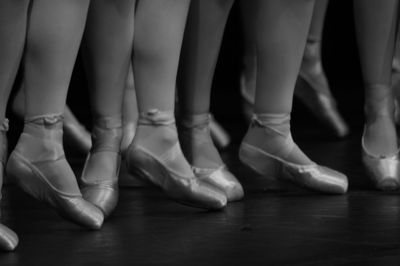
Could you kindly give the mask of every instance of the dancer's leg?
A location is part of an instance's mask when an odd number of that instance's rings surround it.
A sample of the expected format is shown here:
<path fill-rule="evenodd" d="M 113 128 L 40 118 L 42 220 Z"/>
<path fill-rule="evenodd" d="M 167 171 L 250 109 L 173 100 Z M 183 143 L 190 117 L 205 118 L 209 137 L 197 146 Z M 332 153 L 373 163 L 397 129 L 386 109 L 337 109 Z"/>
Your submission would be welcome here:
<path fill-rule="evenodd" d="M 228 0 L 212 0 L 208 1 L 194 0 L 191 3 L 183 45 L 179 76 L 178 80 L 180 121 L 180 139 L 184 153 L 189 162 L 199 177 L 217 186 L 227 194 L 229 200 L 235 200 L 240 199 L 243 195 L 243 191 L 240 185 L 237 181 L 227 170 L 219 171 L 224 164 L 217 150 L 214 145 L 210 135 L 210 119 L 209 114 L 211 90 L 214 73 L 226 22 L 232 5 L 234 1 Z M 207 173 L 202 169 L 207 169 Z"/>
<path fill-rule="evenodd" d="M 85 127 L 76 117 L 73 113 L 71 109 L 67 105 L 64 110 L 63 117 L 64 115 L 63 132 L 63 141 L 66 147 L 73 147 L 73 148 L 80 151 L 85 154 L 89 151 L 92 145 L 90 134 Z M 25 99 L 24 84 L 22 83 L 20 87 L 16 93 L 13 99 L 12 106 L 12 110 L 19 118 L 23 119 L 25 115 Z"/>
<path fill-rule="evenodd" d="M 14 177 L 21 187 L 31 195 L 50 204 L 69 219 L 92 228 L 100 228 L 103 218 L 101 211 L 89 203 L 83 200 L 73 172 L 65 158 L 62 142 L 62 114 L 64 110 L 68 86 L 84 28 L 89 1 L 83 0 L 34 0 L 31 5 L 25 57 L 25 72 L 24 76 L 26 101 L 25 125 L 24 130 L 13 152 L 7 165 L 7 173 Z"/>
<path fill-rule="evenodd" d="M 91 2 L 88 14 L 88 18 L 84 41 L 84 58 L 89 81 L 90 95 L 94 124 L 92 132 L 92 139 L 93 145 L 82 173 L 83 193 L 84 198 L 101 208 L 105 215 L 109 215 L 116 206 L 118 199 L 118 177 L 120 165 L 120 148 L 122 137 L 122 106 L 126 80 L 130 63 L 133 38 L 134 14 L 135 0 L 97 0 Z"/>
<path fill-rule="evenodd" d="M 25 0 L 21 1 L 6 0 L 0 2 L 0 41 L 0 59 L 0 132 L 0 201 L 1 199 L 1 190 L 3 182 L 3 175 L 7 154 L 7 139 L 6 132 L 8 128 L 8 122 L 5 117 L 5 114 L 10 92 L 14 82 L 20 63 L 25 41 L 27 21 L 27 12 L 29 1 Z M 9 250 L 14 250 L 18 243 L 18 238 L 16 234 L 0 223 L 0 249 Z"/>
<path fill-rule="evenodd" d="M 127 79 L 126 80 L 123 101 L 122 113 L 123 123 L 123 138 L 121 144 L 121 150 L 122 154 L 127 148 L 132 141 L 136 131 L 138 116 L 138 111 L 134 79 L 132 66 L 130 65 Z"/>
<path fill-rule="evenodd" d="M 186 0 L 147 0 L 138 2 L 135 18 L 135 30 L 133 64 L 135 83 L 139 112 L 139 121 L 137 131 L 133 142 L 128 150 L 128 168 L 135 169 L 139 166 L 140 162 L 144 163 L 143 156 L 152 156 L 155 164 L 160 163 L 169 171 L 168 175 L 163 174 L 164 170 L 155 175 L 150 174 L 149 179 L 161 187 L 171 196 L 181 200 L 190 202 L 194 205 L 209 208 L 222 208 L 226 203 L 226 198 L 220 197 L 218 193 L 211 189 L 200 186 L 194 178 L 193 173 L 180 148 L 174 120 L 174 113 L 175 91 L 177 71 L 185 24 L 190 1 Z M 146 169 L 148 174 L 158 169 Z M 175 177 L 177 174 L 182 177 L 179 182 Z"/>
<path fill-rule="evenodd" d="M 258 0 L 253 2 L 256 21 L 257 75 L 257 84 L 254 116 L 252 124 L 243 141 L 240 151 L 241 160 L 258 172 L 265 176 L 285 177 L 296 183 L 319 191 L 331 193 L 344 193 L 347 189 L 347 180 L 345 176 L 330 169 L 318 166 L 307 157 L 292 140 L 290 130 L 290 115 L 292 108 L 293 93 L 303 53 L 313 9 L 314 1 L 306 0 Z"/>
<path fill-rule="evenodd" d="M 286 115 L 291 113 L 294 88 L 299 70 L 305 45 L 312 14 L 314 1 L 304 0 L 299 1 L 295 0 L 287 0 L 283 1 L 279 0 L 257 0 L 255 4 L 257 8 L 256 26 L 257 72 L 255 107 L 255 113 L 258 114 Z M 279 156 L 281 152 L 287 152 L 285 146 L 286 138 L 290 133 L 289 120 L 280 129 L 284 134 L 278 134 L 272 131 L 264 137 L 265 131 L 260 137 L 256 134 L 252 137 L 246 137 L 249 141 L 257 143 L 263 142 L 260 146 L 271 153 Z M 301 164 L 309 164 L 313 162 L 309 159 L 297 146 L 287 154 L 285 159 L 291 162 Z"/>
<path fill-rule="evenodd" d="M 329 0 L 318 0 L 316 1 L 315 2 L 314 9 L 312 18 L 308 35 L 308 40 L 321 41 L 322 41 L 322 37 L 323 31 L 326 12 L 328 6 Z"/>
<path fill-rule="evenodd" d="M 0 39 L 2 40 L 0 43 L 0 90 L 0 121 L 3 121 L 5 117 L 5 113 L 10 92 L 12 88 L 20 63 L 25 42 L 27 22 L 27 11 L 29 2 L 28 0 L 16 1 L 10 0 L 0 1 Z"/>
<path fill-rule="evenodd" d="M 295 94 L 320 121 L 328 127 L 335 136 L 342 137 L 348 134 L 349 130 L 347 125 L 337 109 L 336 102 L 331 93 L 327 79 L 322 65 L 321 50 L 323 29 L 328 0 L 323 0 L 319 1 L 316 1 L 312 19 L 301 66 L 298 81 L 296 85 Z"/>
<path fill-rule="evenodd" d="M 372 153 L 378 155 L 386 155 L 395 153 L 398 149 L 395 125 L 393 121 L 394 105 L 394 96 L 391 87 L 391 70 L 395 41 L 395 32 L 397 24 L 398 4 L 398 0 L 378 1 L 372 1 L 356 0 L 354 3 L 356 30 L 365 89 L 365 113 L 366 125 L 364 137 L 365 148 Z"/>
<path fill-rule="evenodd" d="M 192 0 L 189 12 L 185 35 L 183 43 L 180 70 L 178 81 L 179 99 L 179 107 L 182 114 L 193 115 L 208 113 L 210 108 L 210 99 L 212 82 L 224 31 L 229 12 L 233 4 L 233 0 L 212 0 L 206 1 L 196 0 Z"/>

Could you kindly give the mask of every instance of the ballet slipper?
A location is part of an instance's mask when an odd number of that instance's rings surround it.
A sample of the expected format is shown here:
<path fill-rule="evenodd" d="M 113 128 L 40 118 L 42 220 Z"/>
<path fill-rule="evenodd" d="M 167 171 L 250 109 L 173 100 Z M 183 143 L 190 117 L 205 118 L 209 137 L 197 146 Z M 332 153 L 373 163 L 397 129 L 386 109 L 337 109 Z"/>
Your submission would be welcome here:
<path fill-rule="evenodd" d="M 105 216 L 108 217 L 115 208 L 117 204 L 119 195 L 118 182 L 118 178 L 121 160 L 120 150 L 122 135 L 122 127 L 121 116 L 115 117 L 103 117 L 95 119 L 94 126 L 92 132 L 92 141 L 93 145 L 85 163 L 81 178 L 82 192 L 84 199 L 90 202 L 102 210 Z"/>
<path fill-rule="evenodd" d="M 0 166 L 0 202 L 2 197 L 1 192 L 2 185 L 7 154 L 7 138 L 6 133 L 8 130 L 8 119 L 4 119 L 0 127 L 0 161 L 1 159 Z M 13 251 L 17 247 L 19 240 L 17 234 L 10 229 L 4 225 L 0 223 L 0 249 L 7 251 Z"/>
<path fill-rule="evenodd" d="M 190 169 L 189 165 L 183 156 L 177 136 L 175 125 L 175 121 L 173 112 L 164 112 L 157 110 L 149 110 L 148 112 L 140 113 L 137 132 L 133 141 L 126 152 L 127 168 L 131 174 L 140 178 L 159 187 L 170 197 L 181 203 L 189 206 L 214 210 L 219 210 L 226 206 L 227 200 L 223 192 L 197 179 Z M 151 151 L 146 145 L 158 148 L 158 152 Z"/>
<path fill-rule="evenodd" d="M 290 120 L 290 116 L 285 114 L 276 116 L 269 114 L 259 114 L 254 116 L 248 132 L 240 147 L 239 154 L 240 160 L 257 174 L 272 184 L 280 183 L 284 185 L 289 182 L 302 187 L 321 192 L 331 194 L 342 194 L 346 192 L 348 187 L 347 177 L 343 174 L 329 168 L 318 165 L 314 162 L 303 164 L 295 163 L 287 159 L 292 152 L 299 149 L 292 139 L 290 132 L 287 134 L 281 132 L 277 128 L 283 125 L 288 124 Z M 265 138 L 275 135 L 280 135 L 285 139 L 274 154 L 262 148 L 262 139 L 254 141 L 254 136 L 265 136 Z"/>
<path fill-rule="evenodd" d="M 229 171 L 227 167 L 223 162 L 213 144 L 211 137 L 211 127 L 212 119 L 210 114 L 206 113 L 205 114 L 191 115 L 185 115 L 180 117 L 179 122 L 179 137 L 185 156 L 191 165 L 193 172 L 198 179 L 215 187 L 224 192 L 229 202 L 230 201 L 236 201 L 242 199 L 245 194 L 241 185 L 234 175 Z M 202 162 L 202 167 L 195 164 L 195 157 L 199 157 Z"/>
<path fill-rule="evenodd" d="M 334 135 L 338 137 L 345 137 L 349 132 L 349 128 L 345 121 L 338 111 L 336 102 L 331 93 L 322 65 L 320 54 L 320 42 L 309 42 L 307 43 L 295 90 L 295 96 L 301 100 L 311 112 L 314 115 L 324 124 L 329 128 Z"/>
<path fill-rule="evenodd" d="M 386 119 L 394 124 L 395 103 L 391 93 L 390 93 L 380 100 L 372 99 L 372 102 L 366 99 L 365 112 L 367 120 L 364 129 L 361 141 L 362 161 L 366 171 L 367 175 L 372 182 L 375 188 L 379 190 L 390 191 L 400 189 L 400 173 L 399 152 L 399 148 L 394 152 L 390 152 L 387 154 L 377 154 L 371 151 L 367 146 L 365 139 L 366 132 L 369 126 L 378 119 Z M 381 88 L 374 88 L 378 90 Z"/>
<path fill-rule="evenodd" d="M 69 220 L 78 224 L 94 229 L 99 229 L 102 225 L 104 217 L 100 209 L 83 199 L 73 172 L 65 158 L 62 142 L 63 129 L 62 120 L 62 116 L 58 114 L 54 115 L 50 115 L 52 114 L 27 118 L 25 121 L 24 129 L 13 152 L 12 152 L 8 161 L 6 169 L 7 175 L 21 187 L 26 192 L 33 197 L 48 204 L 64 217 Z"/>
<path fill-rule="evenodd" d="M 215 119 L 211 114 L 210 119 L 210 130 L 211 136 L 216 146 L 221 149 L 228 147 L 231 141 L 230 135 L 229 134 Z"/>

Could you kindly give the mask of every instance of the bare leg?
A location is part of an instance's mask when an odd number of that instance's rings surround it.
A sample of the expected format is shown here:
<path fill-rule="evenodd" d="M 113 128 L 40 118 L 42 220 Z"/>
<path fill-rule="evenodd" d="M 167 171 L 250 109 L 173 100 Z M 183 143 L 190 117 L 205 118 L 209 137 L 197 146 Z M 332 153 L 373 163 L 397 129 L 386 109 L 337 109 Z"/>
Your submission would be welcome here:
<path fill-rule="evenodd" d="M 207 1 L 197 0 L 192 0 L 183 45 L 178 86 L 179 92 L 180 128 L 180 139 L 184 153 L 189 162 L 192 166 L 199 177 L 217 186 L 226 193 L 228 200 L 237 200 L 243 197 L 243 191 L 238 181 L 226 170 L 220 171 L 224 164 L 219 154 L 212 141 L 210 133 L 210 118 L 209 114 L 211 90 L 214 73 L 225 26 L 233 1 L 229 0 L 211 0 Z M 206 175 L 204 169 L 208 169 Z"/>
<path fill-rule="evenodd" d="M 243 161 L 264 175 L 273 176 L 275 170 L 279 178 L 290 172 L 289 176 L 293 182 L 300 184 L 309 188 L 329 193 L 344 193 L 347 189 L 347 180 L 345 176 L 330 169 L 318 166 L 308 158 L 292 140 L 290 130 L 290 116 L 294 89 L 301 62 L 313 9 L 314 1 L 304 0 L 258 0 L 253 2 L 256 22 L 257 74 L 255 106 L 253 121 L 251 126 L 243 141 L 240 152 L 240 156 Z M 280 173 L 278 169 L 286 169 Z M 303 168 L 306 164 L 308 168 L 307 170 Z"/>
<path fill-rule="evenodd" d="M 25 72 L 24 79 L 25 83 L 26 109 L 24 130 L 7 164 L 7 173 L 14 178 L 23 189 L 34 197 L 51 205 L 64 216 L 75 222 L 94 229 L 100 228 L 103 221 L 103 216 L 100 210 L 91 204 L 83 200 L 74 174 L 65 158 L 62 142 L 62 115 L 64 110 L 68 87 L 83 31 L 89 1 L 75 0 L 35 0 L 31 5 L 25 57 Z"/>
<path fill-rule="evenodd" d="M 186 0 L 147 0 L 138 2 L 135 18 L 136 25 L 134 43 L 133 65 L 139 113 L 139 121 L 135 137 L 127 152 L 128 169 L 132 172 L 141 172 L 145 178 L 163 188 L 167 194 L 179 200 L 198 207 L 221 209 L 226 203 L 226 198 L 218 192 L 196 180 L 190 166 L 183 155 L 179 143 L 175 124 L 174 113 L 175 91 L 177 71 L 185 24 L 190 1 Z M 154 165 L 149 165 L 150 161 Z M 176 179 L 176 175 L 181 177 Z"/>
<path fill-rule="evenodd" d="M 7 139 L 6 132 L 8 128 L 8 124 L 5 115 L 6 108 L 10 92 L 14 82 L 21 59 L 25 40 L 27 20 L 27 12 L 29 1 L 25 0 L 21 1 L 7 0 L 0 2 L 0 41 L 0 59 L 0 132 L 0 158 L 1 162 L 0 173 L 0 199 L 1 197 L 1 190 L 3 182 L 3 175 L 7 154 Z M 0 223 L 0 249 L 9 250 L 14 250 L 18 244 L 18 238 L 16 234 Z"/>

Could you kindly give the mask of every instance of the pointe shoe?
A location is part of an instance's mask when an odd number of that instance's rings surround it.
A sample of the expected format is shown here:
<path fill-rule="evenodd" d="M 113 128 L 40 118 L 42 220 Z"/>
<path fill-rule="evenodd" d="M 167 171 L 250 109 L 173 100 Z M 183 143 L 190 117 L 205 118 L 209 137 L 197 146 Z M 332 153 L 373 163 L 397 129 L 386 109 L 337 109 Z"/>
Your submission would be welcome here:
<path fill-rule="evenodd" d="M 64 121 L 63 125 L 64 137 L 64 143 L 69 146 L 74 147 L 82 153 L 88 153 L 92 145 L 90 134 L 84 126 L 84 125 L 79 122 L 68 106 L 65 107 L 64 114 Z"/>
<path fill-rule="evenodd" d="M 124 123 L 123 130 L 123 136 L 121 144 L 121 161 L 119 174 L 118 178 L 118 182 L 120 187 L 132 187 L 137 188 L 142 187 L 146 187 L 150 186 L 150 184 L 134 176 L 130 175 L 126 166 L 126 157 L 125 155 L 127 150 L 135 135 L 136 129 L 136 123 L 132 122 Z"/>
<path fill-rule="evenodd" d="M 366 170 L 366 172 L 376 189 L 387 191 L 396 190 L 400 188 L 399 152 L 399 148 L 395 153 L 385 155 L 379 154 L 374 154 L 366 148 L 365 137 L 368 124 L 366 122 L 361 140 L 362 156 L 362 161 Z M 366 117 L 370 122 L 375 121 L 378 117 L 382 118 L 386 118 L 393 123 L 393 129 L 394 127 L 394 120 L 396 109 L 396 101 L 393 99 L 392 90 L 384 86 L 374 85 L 375 87 L 366 91 L 371 93 L 371 95 L 366 97 L 365 108 L 364 107 Z"/>
<path fill-rule="evenodd" d="M 183 204 L 195 207 L 214 210 L 220 210 L 226 206 L 227 200 L 223 193 L 209 185 L 197 179 L 193 173 L 190 175 L 183 174 L 170 167 L 171 165 L 179 163 L 176 158 L 182 153 L 178 139 L 171 148 L 159 156 L 154 155 L 140 144 L 136 139 L 139 133 L 137 133 L 134 140 L 130 145 L 126 153 L 127 168 L 130 174 L 138 177 L 161 188 L 168 196 Z M 176 134 L 174 127 L 175 121 L 174 116 L 172 112 L 162 112 L 158 110 L 153 110 L 141 114 L 138 123 L 138 132 L 142 126 L 169 127 L 165 130 L 171 130 L 173 134 Z"/>
<path fill-rule="evenodd" d="M 247 122 L 247 124 L 250 124 L 252 119 L 254 103 L 255 101 L 255 88 L 248 87 L 248 83 L 244 74 L 243 73 L 240 77 L 240 92 L 242 100 L 242 108 L 244 117 Z"/>
<path fill-rule="evenodd" d="M 120 117 L 103 117 L 96 120 L 92 133 L 92 138 L 93 146 L 86 160 L 84 168 L 82 173 L 81 180 L 83 198 L 96 206 L 102 210 L 105 217 L 108 217 L 115 208 L 117 204 L 119 195 L 118 182 L 118 177 L 121 163 L 120 148 L 122 136 L 122 123 Z"/>
<path fill-rule="evenodd" d="M 67 145 L 75 148 L 82 153 L 87 154 L 92 146 L 90 134 L 86 129 L 77 119 L 68 106 L 66 106 L 64 112 L 64 120 L 63 124 L 64 138 L 64 143 Z M 23 119 L 25 112 L 24 95 L 22 91 L 23 84 L 20 89 L 17 93 L 12 104 L 12 109 L 16 116 Z"/>
<path fill-rule="evenodd" d="M 191 162 L 193 157 L 196 152 L 200 152 L 191 144 L 198 141 L 197 146 L 201 145 L 213 145 L 210 135 L 211 135 L 211 123 L 212 119 L 210 114 L 201 114 L 199 115 L 185 116 L 180 118 L 179 123 L 179 138 L 182 145 L 185 156 Z M 241 200 L 245 194 L 240 183 L 232 173 L 230 172 L 225 164 L 213 161 L 208 168 L 195 167 L 192 163 L 191 167 L 193 172 L 198 179 L 215 187 L 224 192 L 227 198 L 228 202 Z M 201 154 L 202 158 L 207 154 Z M 214 150 L 217 154 L 218 151 Z"/>
<path fill-rule="evenodd" d="M 380 190 L 387 191 L 391 191 L 396 190 L 400 188 L 400 182 L 399 149 L 395 154 L 384 156 L 379 156 L 375 155 L 368 151 L 365 146 L 364 137 L 363 133 L 361 144 L 362 150 L 362 161 L 365 168 L 370 179 L 375 187 Z"/>
<path fill-rule="evenodd" d="M 13 231 L 4 225 L 2 224 L 0 224 L 0 250 L 11 251 L 15 250 L 18 245 L 19 240 L 17 234 Z"/>
<path fill-rule="evenodd" d="M 220 148 L 221 149 L 228 147 L 231 141 L 229 133 L 218 123 L 212 115 L 210 117 L 210 128 L 211 136 L 216 146 Z"/>
<path fill-rule="evenodd" d="M 0 126 L 0 183 L 0 202 L 2 197 L 1 192 L 2 185 L 7 154 L 7 138 L 6 133 L 8 130 L 8 119 L 4 119 L 3 123 Z M 17 246 L 19 241 L 17 234 L 10 229 L 4 225 L 0 223 L 0 250 L 13 251 Z"/>
<path fill-rule="evenodd" d="M 331 93 L 322 65 L 320 54 L 320 42 L 309 43 L 309 41 L 306 46 L 305 52 L 299 75 L 295 89 L 294 95 L 300 99 L 311 112 L 315 116 L 332 131 L 335 136 L 340 137 L 345 137 L 349 132 L 349 127 L 338 111 L 336 102 Z"/>
<path fill-rule="evenodd" d="M 269 153 L 253 145 L 246 143 L 244 139 L 240 147 L 239 154 L 240 160 L 251 169 L 267 181 L 271 181 L 271 184 L 279 184 L 284 185 L 288 181 L 296 185 L 320 192 L 332 194 L 345 194 L 348 188 L 348 181 L 345 175 L 332 169 L 318 165 L 315 163 L 305 165 L 289 162 L 279 157 Z M 265 126 L 254 117 L 250 127 L 263 127 Z M 294 144 L 290 136 L 285 142 L 289 145 L 284 149 L 292 150 Z"/>
<path fill-rule="evenodd" d="M 8 175 L 14 181 L 26 192 L 33 197 L 50 205 L 60 214 L 67 219 L 75 223 L 94 229 L 99 229 L 103 222 L 104 216 L 100 209 L 88 202 L 84 200 L 76 182 L 75 175 L 65 159 L 62 143 L 62 115 L 46 115 L 29 118 L 25 120 L 24 130 L 20 137 L 17 146 L 11 154 L 7 164 L 6 171 Z"/>

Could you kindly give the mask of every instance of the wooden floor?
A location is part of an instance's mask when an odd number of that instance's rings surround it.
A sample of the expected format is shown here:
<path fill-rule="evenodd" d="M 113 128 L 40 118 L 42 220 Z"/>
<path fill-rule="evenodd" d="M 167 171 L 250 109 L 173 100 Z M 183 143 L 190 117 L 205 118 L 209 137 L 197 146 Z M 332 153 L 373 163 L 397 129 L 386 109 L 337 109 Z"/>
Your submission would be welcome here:
<path fill-rule="evenodd" d="M 383 265 L 398 264 L 400 260 L 400 193 L 383 193 L 372 190 L 366 178 L 360 162 L 359 129 L 355 129 L 351 137 L 342 141 L 321 138 L 321 131 L 302 130 L 294 136 L 301 147 L 316 161 L 342 171 L 350 177 L 350 192 L 343 196 L 327 196 L 300 190 L 280 192 L 269 191 L 261 184 L 255 184 L 237 159 L 237 142 L 223 153 L 224 159 L 246 186 L 246 196 L 243 201 L 231 204 L 222 212 L 207 212 L 183 206 L 171 201 L 158 191 L 150 188 L 122 188 L 120 203 L 101 231 L 89 231 L 64 220 L 45 206 L 27 196 L 16 187 L 5 186 L 2 206 L 3 222 L 13 228 L 20 235 L 20 245 L 14 253 L 0 253 L 0 265 L 139 265 L 143 264 L 156 265 L 160 264 L 181 265 L 243 265 L 255 264 L 266 265 Z M 82 159 L 76 159 L 73 164 L 78 173 Z"/>

